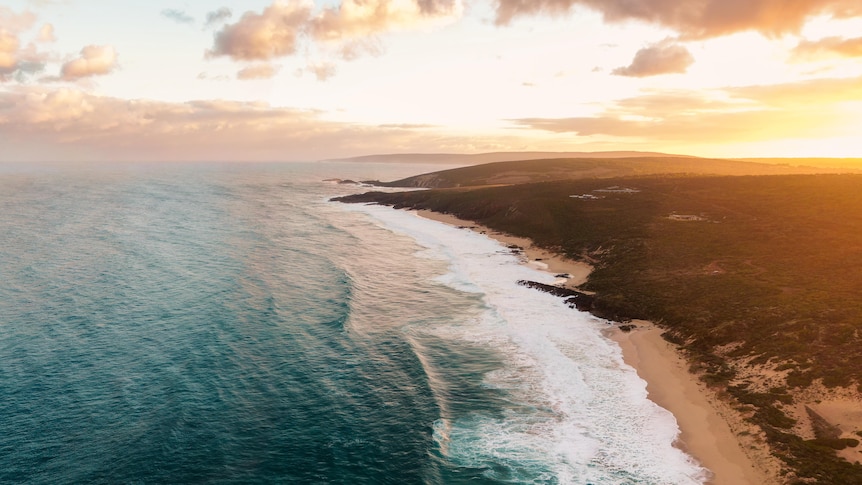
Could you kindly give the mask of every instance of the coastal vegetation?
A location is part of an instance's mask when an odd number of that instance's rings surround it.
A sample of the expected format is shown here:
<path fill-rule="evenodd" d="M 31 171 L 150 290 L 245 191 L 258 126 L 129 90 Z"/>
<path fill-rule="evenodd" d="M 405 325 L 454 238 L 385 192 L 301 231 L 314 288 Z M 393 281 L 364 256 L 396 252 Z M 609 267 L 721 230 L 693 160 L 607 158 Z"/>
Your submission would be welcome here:
<path fill-rule="evenodd" d="M 614 161 L 551 161 L 465 168 L 397 182 L 406 186 L 420 180 L 446 189 L 392 193 L 374 192 L 345 197 L 341 201 L 388 204 L 397 208 L 425 209 L 452 214 L 499 231 L 532 239 L 538 245 L 592 264 L 595 270 L 581 289 L 593 294 L 593 305 L 620 319 L 650 319 L 666 329 L 665 337 L 688 355 L 694 373 L 732 402 L 759 429 L 773 453 L 784 461 L 787 483 L 862 484 L 862 466 L 837 457 L 835 449 L 859 446 L 856 440 L 827 435 L 805 440 L 796 429 L 797 420 L 789 410 L 803 391 L 813 385 L 862 390 L 862 298 L 862 182 L 862 175 L 811 174 L 726 176 L 669 174 L 597 178 L 600 163 L 608 164 L 607 174 L 650 161 L 625 159 Z M 530 174 L 527 179 L 548 175 L 559 180 L 491 186 L 513 177 L 498 176 L 500 167 Z M 574 163 L 590 177 L 558 176 Z"/>
<path fill-rule="evenodd" d="M 373 182 L 379 186 L 396 187 L 450 188 L 517 184 L 564 180 L 674 174 L 703 175 L 774 175 L 785 174 L 842 173 L 850 172 L 845 160 L 840 161 L 846 165 L 830 169 L 828 162 L 821 159 L 811 159 L 811 166 L 808 159 L 797 159 L 792 164 L 786 159 L 781 159 L 781 163 L 764 163 L 747 161 L 664 155 L 609 158 L 592 158 L 588 157 L 506 161 L 471 166 L 418 175 L 391 182 Z M 856 165 L 856 171 L 862 174 L 862 165 Z"/>

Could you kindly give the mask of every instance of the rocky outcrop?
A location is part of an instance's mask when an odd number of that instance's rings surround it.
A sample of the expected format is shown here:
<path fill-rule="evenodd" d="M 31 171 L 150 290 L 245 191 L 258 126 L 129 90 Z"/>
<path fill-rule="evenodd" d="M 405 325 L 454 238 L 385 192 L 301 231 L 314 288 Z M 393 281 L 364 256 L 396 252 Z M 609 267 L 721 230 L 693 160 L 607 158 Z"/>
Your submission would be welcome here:
<path fill-rule="evenodd" d="M 526 280 L 518 280 L 519 285 L 545 292 L 565 299 L 565 303 L 570 307 L 584 312 L 588 312 L 599 318 L 616 322 L 629 322 L 632 318 L 618 311 L 603 304 L 600 300 L 593 296 L 573 289 Z"/>

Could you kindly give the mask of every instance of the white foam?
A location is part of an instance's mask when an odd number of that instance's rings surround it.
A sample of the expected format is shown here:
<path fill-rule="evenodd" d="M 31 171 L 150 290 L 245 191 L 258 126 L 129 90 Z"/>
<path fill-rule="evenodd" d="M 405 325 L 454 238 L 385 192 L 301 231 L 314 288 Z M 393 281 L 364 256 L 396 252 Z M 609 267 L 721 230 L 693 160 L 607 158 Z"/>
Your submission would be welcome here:
<path fill-rule="evenodd" d="M 560 298 L 515 284 L 522 279 L 554 284 L 554 276 L 522 264 L 516 256 L 488 237 L 418 217 L 413 213 L 376 206 L 353 206 L 353 210 L 368 213 L 390 230 L 413 237 L 423 248 L 422 257 L 447 260 L 450 271 L 436 280 L 457 289 L 482 294 L 487 310 L 482 317 L 438 332 L 449 332 L 449 337 L 467 340 L 493 348 L 506 360 L 503 369 L 485 375 L 484 385 L 504 390 L 512 401 L 512 408 L 503 418 L 478 415 L 434 423 L 434 435 L 443 454 L 458 465 L 490 469 L 488 474 L 498 473 L 501 465 L 510 476 L 505 479 L 520 483 L 547 483 L 552 477 L 560 483 L 645 484 L 704 484 L 708 473 L 689 456 L 672 446 L 679 432 L 674 416 L 647 399 L 646 385 L 623 360 L 619 347 L 600 333 L 605 323 L 587 314 L 568 308 Z"/>

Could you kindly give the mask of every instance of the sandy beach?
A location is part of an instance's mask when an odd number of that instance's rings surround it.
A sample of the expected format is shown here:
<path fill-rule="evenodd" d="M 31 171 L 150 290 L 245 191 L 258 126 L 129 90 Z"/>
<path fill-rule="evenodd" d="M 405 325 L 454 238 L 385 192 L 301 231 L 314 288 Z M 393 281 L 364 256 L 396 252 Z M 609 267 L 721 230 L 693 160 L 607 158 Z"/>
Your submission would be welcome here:
<path fill-rule="evenodd" d="M 750 426 L 728 406 L 718 400 L 714 393 L 687 370 L 688 364 L 680 353 L 662 337 L 663 330 L 648 322 L 638 321 L 634 330 L 626 333 L 614 328 L 608 335 L 621 346 L 625 362 L 637 370 L 639 376 L 646 381 L 650 399 L 671 412 L 675 417 L 681 432 L 677 444 L 680 448 L 689 453 L 714 474 L 709 483 L 716 485 L 757 484 L 779 483 L 775 475 L 778 471 L 777 464 L 761 449 L 755 458 L 751 443 L 741 441 L 738 433 L 749 430 Z"/>
<path fill-rule="evenodd" d="M 763 446 L 758 446 L 757 437 L 750 433 L 751 426 L 735 411 L 723 402 L 694 375 L 689 372 L 686 360 L 672 345 L 661 337 L 662 330 L 649 322 L 637 321 L 635 330 L 623 332 L 616 328 L 610 328 L 606 335 L 620 345 L 625 362 L 637 370 L 639 376 L 646 382 L 650 399 L 674 414 L 681 431 L 676 445 L 691 455 L 712 473 L 711 485 L 761 485 L 778 483 L 779 464 Z M 577 287 L 586 281 L 592 269 L 590 265 L 569 259 L 533 246 L 531 240 L 503 234 L 469 221 L 462 220 L 450 215 L 423 210 L 417 212 L 423 217 L 456 226 L 463 227 L 485 234 L 507 245 L 516 245 L 524 249 L 526 264 L 557 274 L 568 274 L 570 278 L 559 282 L 569 287 Z"/>

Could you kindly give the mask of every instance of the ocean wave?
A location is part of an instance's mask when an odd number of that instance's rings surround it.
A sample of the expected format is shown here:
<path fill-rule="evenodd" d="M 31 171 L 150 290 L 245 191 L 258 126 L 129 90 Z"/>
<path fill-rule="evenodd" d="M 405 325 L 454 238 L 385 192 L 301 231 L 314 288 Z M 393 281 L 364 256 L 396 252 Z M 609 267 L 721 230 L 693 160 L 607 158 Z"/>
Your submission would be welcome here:
<path fill-rule="evenodd" d="M 434 438 L 445 457 L 458 466 L 483 469 L 486 477 L 496 481 L 516 483 L 693 484 L 705 482 L 707 472 L 673 444 L 679 432 L 674 416 L 647 399 L 645 384 L 622 359 L 620 348 L 601 334 L 605 322 L 567 307 L 559 298 L 516 285 L 522 279 L 553 283 L 554 276 L 522 265 L 517 257 L 501 250 L 500 243 L 481 235 L 421 218 L 412 213 L 378 206 L 362 206 L 352 209 L 369 214 L 391 231 L 412 237 L 422 248 L 421 257 L 441 259 L 449 269 L 434 279 L 457 290 L 481 294 L 484 308 L 482 316 L 454 325 L 439 325 L 426 329 L 438 337 L 467 342 L 493 350 L 502 359 L 502 367 L 484 374 L 483 385 L 503 392 L 508 400 L 501 414 L 475 413 L 453 419 L 439 419 L 433 424 Z"/>

